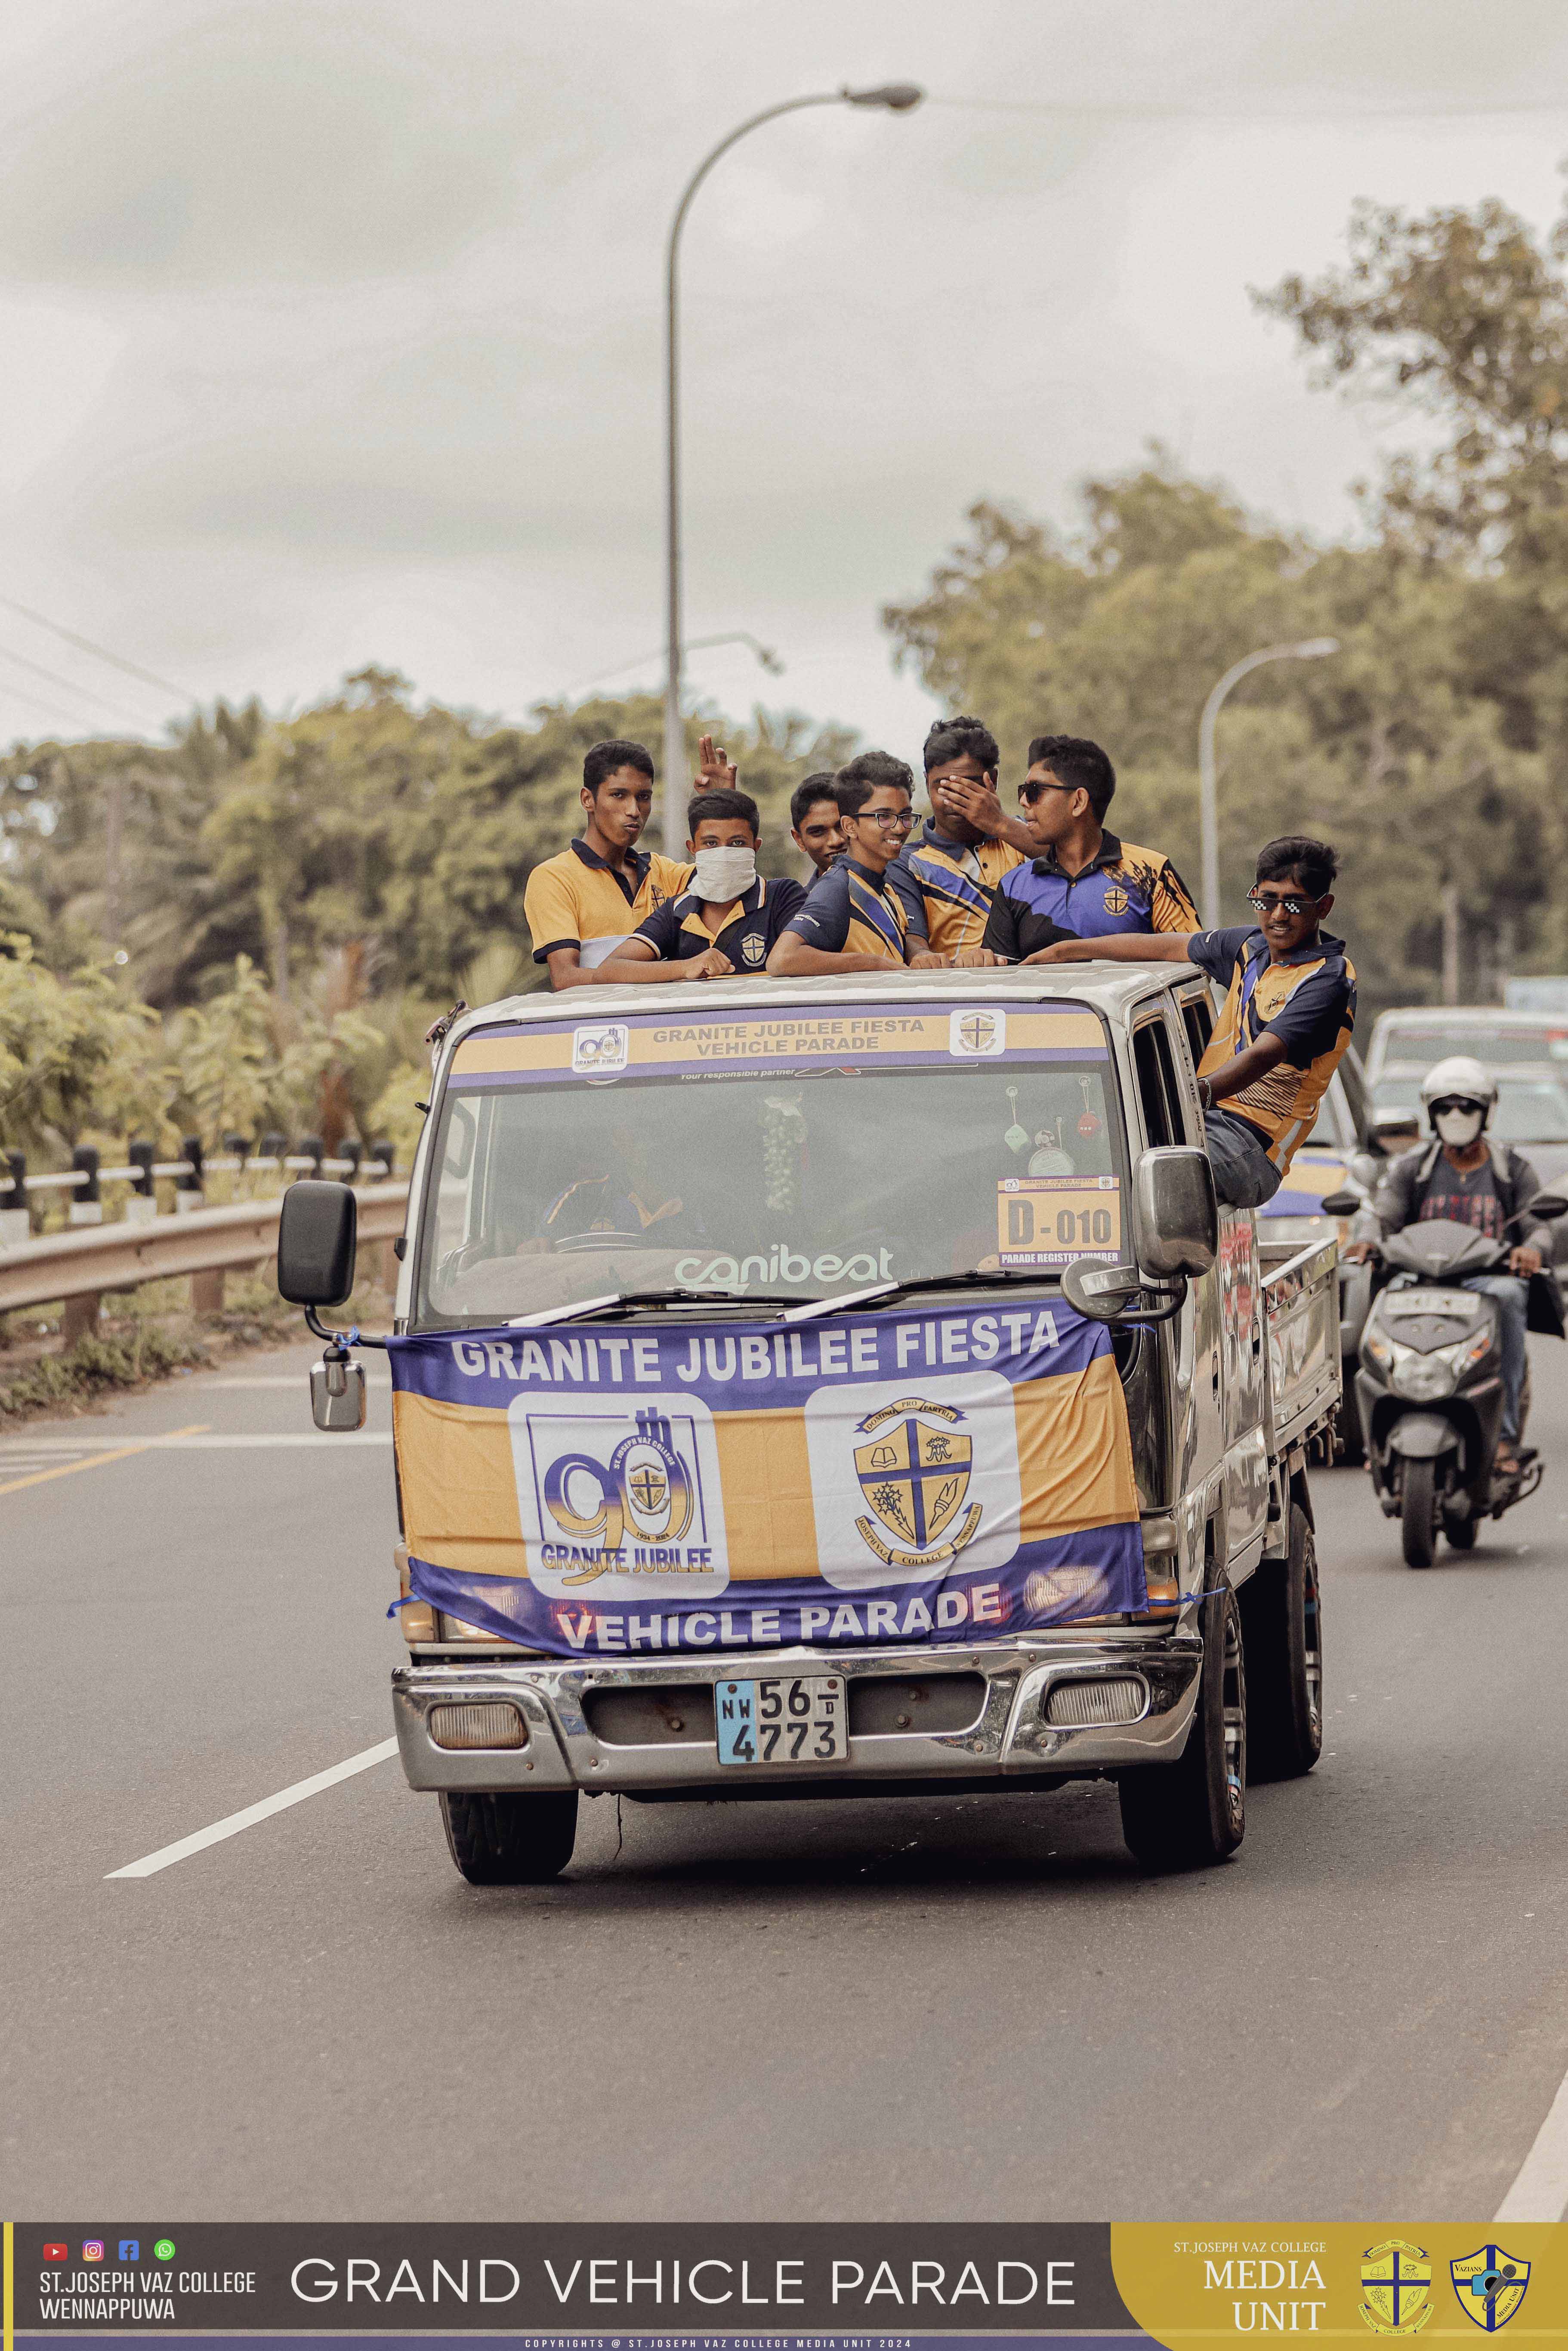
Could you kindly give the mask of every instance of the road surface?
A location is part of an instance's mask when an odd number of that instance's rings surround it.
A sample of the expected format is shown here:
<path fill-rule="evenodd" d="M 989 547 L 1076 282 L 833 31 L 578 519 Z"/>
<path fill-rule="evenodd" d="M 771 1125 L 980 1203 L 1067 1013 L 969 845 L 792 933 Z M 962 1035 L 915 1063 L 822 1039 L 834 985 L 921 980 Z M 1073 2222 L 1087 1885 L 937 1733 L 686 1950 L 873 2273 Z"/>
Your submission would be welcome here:
<path fill-rule="evenodd" d="M 0 1436 L 0 1533 L 5 1653 L 3 1947 L 11 2022 L 0 2070 L 2 2206 L 38 2217 L 158 2210 L 174 2219 L 1335 2219 L 1378 2211 L 1476 2220 L 1499 2210 L 1568 2070 L 1568 1349 L 1533 1340 L 1536 1437 L 1552 1465 L 1544 1489 L 1471 1553 L 1411 1574 L 1359 1471 L 1316 1475 L 1327 1645 L 1328 1751 L 1310 1781 L 1253 1791 L 1244 1850 L 1229 1866 L 1183 1879 L 1145 1877 L 1121 1846 L 1113 1791 L 841 1804 L 647 1807 L 587 1802 L 573 1869 L 549 1888 L 470 1890 L 448 1861 L 434 1798 L 409 1793 L 395 1759 L 380 1760 L 142 1878 L 110 1874 L 387 1740 L 393 1516 L 384 1371 L 377 1364 L 369 1437 L 328 1439 L 310 1429 L 304 1350 L 171 1383 L 106 1415 Z"/>

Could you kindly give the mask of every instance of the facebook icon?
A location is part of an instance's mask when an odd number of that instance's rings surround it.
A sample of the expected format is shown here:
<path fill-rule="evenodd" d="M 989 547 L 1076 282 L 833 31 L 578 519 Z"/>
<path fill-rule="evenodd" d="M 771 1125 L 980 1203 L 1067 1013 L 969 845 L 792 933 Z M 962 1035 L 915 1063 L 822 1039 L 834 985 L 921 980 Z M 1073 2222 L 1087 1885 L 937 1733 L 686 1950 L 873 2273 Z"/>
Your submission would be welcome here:
<path fill-rule="evenodd" d="M 140 2257 L 139 2239 L 119 2240 L 118 2257 L 120 2262 L 137 2262 Z"/>

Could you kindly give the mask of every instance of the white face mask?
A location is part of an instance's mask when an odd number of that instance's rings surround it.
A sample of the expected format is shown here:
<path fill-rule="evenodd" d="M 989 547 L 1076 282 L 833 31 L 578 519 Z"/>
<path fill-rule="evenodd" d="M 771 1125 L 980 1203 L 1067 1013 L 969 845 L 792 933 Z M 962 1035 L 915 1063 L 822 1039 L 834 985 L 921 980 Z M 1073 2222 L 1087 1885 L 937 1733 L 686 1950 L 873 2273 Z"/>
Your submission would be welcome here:
<path fill-rule="evenodd" d="M 1485 1113 L 1479 1109 L 1453 1108 L 1438 1113 L 1434 1123 L 1442 1143 L 1460 1149 L 1472 1144 L 1481 1134 L 1485 1122 Z"/>
<path fill-rule="evenodd" d="M 744 894 L 756 880 L 756 853 L 753 848 L 723 847 L 701 849 L 695 852 L 695 888 L 703 903 L 723 904 Z"/>

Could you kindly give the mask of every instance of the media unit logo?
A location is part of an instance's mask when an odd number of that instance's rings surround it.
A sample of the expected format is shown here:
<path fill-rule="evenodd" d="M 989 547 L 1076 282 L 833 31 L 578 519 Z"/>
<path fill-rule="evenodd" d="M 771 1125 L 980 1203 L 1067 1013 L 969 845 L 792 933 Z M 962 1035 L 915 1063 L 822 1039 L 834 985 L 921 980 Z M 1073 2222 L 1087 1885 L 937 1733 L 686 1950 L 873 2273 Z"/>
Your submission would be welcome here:
<path fill-rule="evenodd" d="M 529 1576 L 542 1591 L 559 1598 L 711 1597 L 728 1583 L 716 1440 L 707 1405 L 690 1395 L 658 1394 L 634 1399 L 580 1395 L 555 1410 L 543 1399 L 518 1397 L 511 1407 L 512 1441 L 521 1527 L 528 1551 Z"/>
<path fill-rule="evenodd" d="M 949 1016 L 948 1053 L 958 1058 L 998 1058 L 1006 1051 L 1006 1011 L 989 1007 L 955 1009 Z"/>
<path fill-rule="evenodd" d="M 571 1068 L 574 1075 L 606 1076 L 620 1074 L 626 1069 L 629 1061 L 630 1029 L 624 1022 L 578 1026 L 573 1031 Z"/>
<path fill-rule="evenodd" d="M 1469 2255 L 1452 2260 L 1449 2264 L 1452 2283 L 1461 2310 L 1481 2331 L 1495 2332 L 1509 2324 L 1523 2301 L 1531 2275 L 1531 2263 L 1494 2244 L 1486 2244 Z"/>
<path fill-rule="evenodd" d="M 855 1468 L 862 1493 L 882 1530 L 905 1549 L 893 1549 L 872 1519 L 857 1516 L 856 1530 L 883 1564 L 904 1569 L 938 1564 L 956 1555 L 978 1532 L 984 1506 L 973 1503 L 947 1542 L 938 1541 L 954 1523 L 970 1484 L 973 1457 L 971 1438 L 956 1433 L 965 1413 L 917 1395 L 897 1399 L 858 1423 L 865 1442 L 854 1448 Z"/>
<path fill-rule="evenodd" d="M 1365 2252 L 1361 2265 L 1363 2297 L 1359 2314 L 1367 2326 L 1377 2333 L 1393 2336 L 1420 2332 L 1433 2315 L 1430 2294 L 1431 2262 L 1424 2249 L 1403 2240 L 1390 2239 Z"/>

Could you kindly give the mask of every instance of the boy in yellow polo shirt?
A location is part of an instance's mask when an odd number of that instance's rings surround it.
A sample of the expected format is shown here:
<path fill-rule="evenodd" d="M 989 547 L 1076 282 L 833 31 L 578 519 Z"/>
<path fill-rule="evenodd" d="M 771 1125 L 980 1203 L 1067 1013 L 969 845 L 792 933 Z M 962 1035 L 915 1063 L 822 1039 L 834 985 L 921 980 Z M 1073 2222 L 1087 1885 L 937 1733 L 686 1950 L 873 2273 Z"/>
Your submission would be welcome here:
<path fill-rule="evenodd" d="M 651 814 L 654 769 L 645 747 L 624 740 L 610 740 L 592 746 L 585 756 L 580 798 L 587 820 L 585 832 L 563 852 L 535 867 L 526 884 L 524 906 L 536 961 L 548 965 L 552 989 L 601 983 L 598 967 L 615 952 L 659 906 L 680 893 L 690 879 L 691 867 L 635 847 Z"/>

